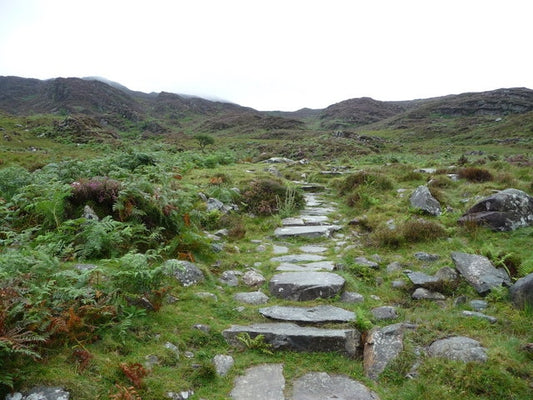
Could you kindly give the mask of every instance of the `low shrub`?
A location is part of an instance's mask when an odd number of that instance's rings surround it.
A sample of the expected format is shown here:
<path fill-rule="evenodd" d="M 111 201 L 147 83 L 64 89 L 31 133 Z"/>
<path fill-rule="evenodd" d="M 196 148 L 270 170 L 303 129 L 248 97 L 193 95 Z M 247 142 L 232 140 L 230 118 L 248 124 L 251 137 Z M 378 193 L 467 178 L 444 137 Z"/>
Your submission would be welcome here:
<path fill-rule="evenodd" d="M 264 179 L 251 182 L 248 188 L 243 191 L 242 200 L 246 206 L 246 210 L 258 215 L 272 215 L 280 212 L 280 207 L 290 200 L 295 209 L 301 209 L 304 205 L 304 198 L 302 193 L 297 190 L 290 189 L 278 181 L 270 179 Z"/>
<path fill-rule="evenodd" d="M 379 173 L 363 171 L 358 172 L 347 176 L 339 185 L 339 191 L 341 195 L 346 195 L 350 193 L 355 189 L 361 186 L 367 186 L 380 191 L 391 190 L 393 187 L 393 182 L 386 176 Z"/>
<path fill-rule="evenodd" d="M 438 223 L 419 218 L 415 219 L 410 219 L 395 229 L 391 229 L 384 227 L 376 230 L 372 233 L 371 238 L 376 245 L 393 248 L 397 248 L 408 243 L 414 243 L 435 240 L 448 236 L 444 227 Z"/>
<path fill-rule="evenodd" d="M 468 167 L 466 168 L 459 169 L 458 174 L 460 178 L 465 179 L 471 182 L 485 182 L 493 180 L 493 176 L 487 169 L 474 167 Z"/>

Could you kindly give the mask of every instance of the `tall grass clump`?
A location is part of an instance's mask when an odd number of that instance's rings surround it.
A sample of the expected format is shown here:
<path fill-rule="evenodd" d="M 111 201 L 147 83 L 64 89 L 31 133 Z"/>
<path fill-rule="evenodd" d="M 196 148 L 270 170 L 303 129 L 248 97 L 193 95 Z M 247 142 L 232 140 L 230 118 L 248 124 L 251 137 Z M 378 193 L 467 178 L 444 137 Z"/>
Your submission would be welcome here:
<path fill-rule="evenodd" d="M 378 229 L 371 234 L 371 239 L 375 245 L 393 248 L 397 248 L 410 243 L 414 243 L 431 241 L 443 238 L 447 236 L 446 229 L 440 224 L 436 222 L 427 220 L 420 218 L 417 218 L 406 221 L 395 229 L 391 229 L 384 227 Z"/>
<path fill-rule="evenodd" d="M 477 182 L 477 183 L 490 181 L 493 180 L 493 176 L 487 169 L 474 167 L 465 167 L 467 168 L 462 168 L 458 170 L 458 174 L 460 178 L 465 179 L 471 182 Z"/>
<path fill-rule="evenodd" d="M 246 210 L 258 215 L 271 215 L 276 214 L 282 211 L 285 213 L 294 211 L 303 207 L 305 202 L 303 195 L 300 191 L 286 186 L 278 181 L 270 179 L 262 179 L 251 182 L 247 188 L 242 192 L 242 201 L 246 206 Z"/>

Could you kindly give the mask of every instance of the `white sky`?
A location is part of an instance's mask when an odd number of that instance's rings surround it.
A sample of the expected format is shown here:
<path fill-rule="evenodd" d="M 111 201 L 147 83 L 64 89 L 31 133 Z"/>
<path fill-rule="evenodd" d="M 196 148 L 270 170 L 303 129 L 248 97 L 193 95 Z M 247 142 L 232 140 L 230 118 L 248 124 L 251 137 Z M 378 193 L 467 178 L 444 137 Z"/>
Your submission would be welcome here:
<path fill-rule="evenodd" d="M 368 96 L 381 100 L 405 100 L 472 91 L 521 86 L 533 88 L 533 0 L 303 0 L 0 0 L 0 74 L 37 78 L 101 76 L 142 92 L 165 91 L 221 98 L 261 110 L 295 110 L 303 107 L 320 108 L 350 98 Z"/>

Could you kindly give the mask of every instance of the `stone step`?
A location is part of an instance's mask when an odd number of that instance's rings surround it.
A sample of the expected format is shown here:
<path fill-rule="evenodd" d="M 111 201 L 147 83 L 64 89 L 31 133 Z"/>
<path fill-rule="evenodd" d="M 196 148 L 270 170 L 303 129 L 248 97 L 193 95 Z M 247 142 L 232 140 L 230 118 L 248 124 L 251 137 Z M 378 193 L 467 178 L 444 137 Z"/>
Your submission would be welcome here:
<path fill-rule="evenodd" d="M 233 400 L 284 400 L 284 396 L 285 380 L 283 374 L 283 364 L 265 364 L 246 369 L 245 375 L 241 376 L 236 379 L 234 387 L 230 395 Z"/>
<path fill-rule="evenodd" d="M 360 355 L 360 349 L 361 333 L 354 329 L 324 329 L 313 327 L 301 327 L 293 323 L 265 323 L 261 324 L 254 324 L 247 326 L 234 325 L 222 332 L 223 336 L 230 345 L 240 348 L 245 347 L 244 343 L 238 338 L 243 334 L 248 334 L 252 339 L 259 335 L 263 336 L 265 342 L 272 346 L 272 350 L 284 350 L 304 352 L 337 352 L 350 357 L 354 357 Z"/>
<path fill-rule="evenodd" d="M 289 226 L 277 228 L 274 233 L 276 238 L 304 237 L 310 238 L 323 237 L 330 237 L 333 232 L 339 231 L 341 227 L 337 225 L 307 225 L 305 226 Z"/>
<path fill-rule="evenodd" d="M 323 306 L 310 307 L 276 306 L 261 308 L 259 311 L 264 317 L 276 320 L 299 323 L 306 323 L 317 324 L 330 322 L 341 323 L 351 322 L 355 320 L 355 313 L 338 307 L 327 305 L 321 305 Z"/>
<path fill-rule="evenodd" d="M 314 216 L 308 215 L 310 216 L 301 215 L 303 216 L 285 218 L 281 222 L 284 227 L 291 226 L 302 226 L 323 225 L 328 225 L 329 219 L 327 216 Z"/>
<path fill-rule="evenodd" d="M 320 298 L 329 298 L 334 296 L 342 290 L 345 284 L 345 279 L 338 275 L 330 272 L 287 272 L 275 275 L 270 279 L 269 289 L 272 294 L 277 297 L 289 300 L 300 301 L 314 300 Z"/>
<path fill-rule="evenodd" d="M 280 264 L 276 269 L 276 271 L 285 272 L 308 272 L 329 271 L 333 271 L 335 268 L 335 263 L 331 261 L 319 261 L 315 262 L 307 263 L 303 264 L 285 263 Z"/>
<path fill-rule="evenodd" d="M 378 395 L 359 382 L 352 379 L 347 376 L 339 375 L 330 375 L 324 372 L 311 372 L 295 380 L 293 387 L 292 400 L 327 400 L 331 399 L 346 400 L 379 400 Z"/>
<path fill-rule="evenodd" d="M 325 260 L 325 257 L 320 255 L 314 254 L 304 253 L 302 254 L 289 254 L 281 256 L 274 257 L 269 260 L 272 262 L 288 263 L 309 262 L 321 261 Z"/>
<path fill-rule="evenodd" d="M 330 207 L 309 207 L 301 211 L 301 216 L 327 216 L 332 213 L 335 212 L 335 209 Z"/>

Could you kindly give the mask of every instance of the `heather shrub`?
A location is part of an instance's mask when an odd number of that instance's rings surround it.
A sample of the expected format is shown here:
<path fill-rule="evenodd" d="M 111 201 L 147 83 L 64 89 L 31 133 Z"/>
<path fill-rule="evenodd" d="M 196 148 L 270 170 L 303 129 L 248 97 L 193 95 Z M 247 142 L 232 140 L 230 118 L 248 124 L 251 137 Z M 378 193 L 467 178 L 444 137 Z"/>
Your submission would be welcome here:
<path fill-rule="evenodd" d="M 341 195 L 345 195 L 350 193 L 359 187 L 364 186 L 372 188 L 380 191 L 391 190 L 393 187 L 393 182 L 386 176 L 379 173 L 363 171 L 358 172 L 347 176 L 339 185 L 339 190 Z"/>
<path fill-rule="evenodd" d="M 94 207 L 96 206 L 103 209 L 103 214 L 108 215 L 112 213 L 113 206 L 117 200 L 119 192 L 123 185 L 118 181 L 104 177 L 97 177 L 89 179 L 82 179 L 74 182 L 70 185 L 72 189 L 72 193 L 68 201 L 75 207 L 87 205 L 88 204 Z"/>
<path fill-rule="evenodd" d="M 471 167 L 459 169 L 458 174 L 460 178 L 465 179 L 471 182 L 482 182 L 491 181 L 493 178 L 492 174 L 487 170 L 483 168 Z"/>
<path fill-rule="evenodd" d="M 247 211 L 251 212 L 258 215 L 270 215 L 278 213 L 281 205 L 289 201 L 289 195 L 296 210 L 304 206 L 304 198 L 301 192 L 297 190 L 291 190 L 280 182 L 272 179 L 263 179 L 254 181 L 242 192 L 242 200 L 246 207 Z"/>

